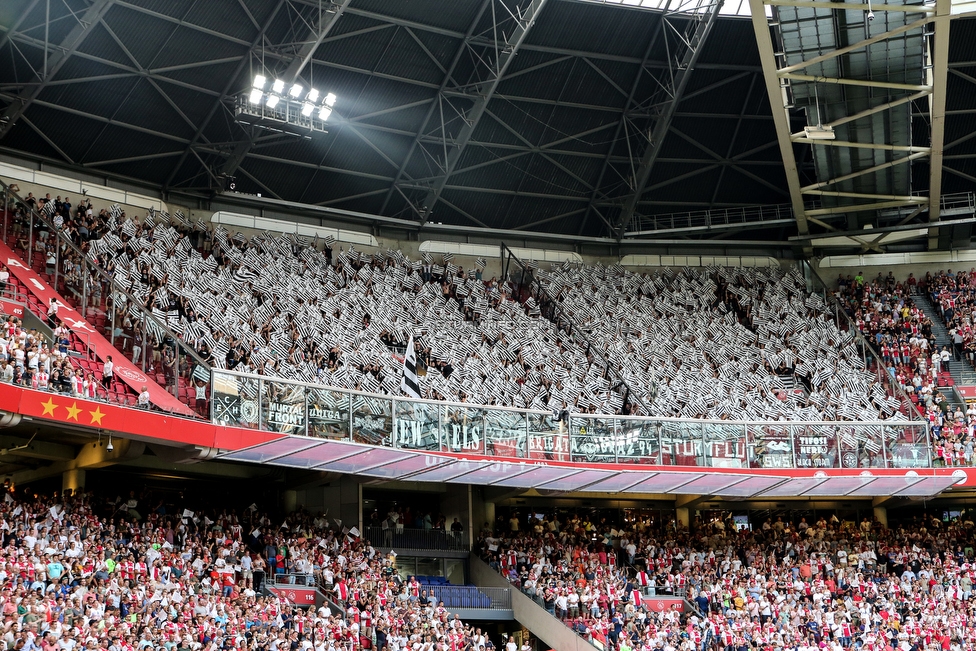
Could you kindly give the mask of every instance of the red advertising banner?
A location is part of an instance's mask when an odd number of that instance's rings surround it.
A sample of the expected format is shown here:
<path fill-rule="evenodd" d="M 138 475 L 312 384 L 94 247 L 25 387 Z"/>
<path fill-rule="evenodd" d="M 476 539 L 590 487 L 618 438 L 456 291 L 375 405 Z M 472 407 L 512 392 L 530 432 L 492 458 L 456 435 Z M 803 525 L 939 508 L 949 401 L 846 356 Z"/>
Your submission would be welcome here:
<path fill-rule="evenodd" d="M 147 441 L 235 450 L 273 441 L 284 436 L 276 433 L 218 426 L 206 421 L 176 417 L 158 412 L 75 398 L 70 396 L 9 385 L 0 385 L 0 411 L 22 414 L 33 418 L 114 432 Z"/>
<path fill-rule="evenodd" d="M 152 380 L 120 353 L 75 310 L 66 304 L 64 298 L 51 288 L 4 243 L 0 241 L 0 258 L 13 276 L 26 285 L 27 289 L 46 306 L 53 297 L 59 305 L 58 316 L 72 332 L 80 336 L 81 340 L 86 342 L 98 358 L 104 362 L 107 355 L 113 355 L 114 374 L 138 394 L 145 385 L 149 390 L 151 403 L 164 410 L 189 416 L 194 413 L 190 408 Z"/>
<path fill-rule="evenodd" d="M 316 590 L 313 588 L 304 587 L 280 586 L 269 587 L 270 591 L 289 602 L 301 607 L 311 606 L 315 606 L 316 602 Z"/>
<path fill-rule="evenodd" d="M 651 610 L 658 612 L 663 612 L 671 610 L 675 610 L 682 613 L 685 609 L 685 604 L 683 599 L 674 597 L 652 597 L 644 596 L 641 600 L 642 605 Z"/>
<path fill-rule="evenodd" d="M 976 386 L 970 385 L 956 385 L 955 388 L 964 399 L 966 402 L 976 401 Z"/>
<path fill-rule="evenodd" d="M 6 300 L 7 299 L 0 299 L 0 314 L 17 317 L 22 319 L 24 315 L 24 308 L 21 304 Z"/>

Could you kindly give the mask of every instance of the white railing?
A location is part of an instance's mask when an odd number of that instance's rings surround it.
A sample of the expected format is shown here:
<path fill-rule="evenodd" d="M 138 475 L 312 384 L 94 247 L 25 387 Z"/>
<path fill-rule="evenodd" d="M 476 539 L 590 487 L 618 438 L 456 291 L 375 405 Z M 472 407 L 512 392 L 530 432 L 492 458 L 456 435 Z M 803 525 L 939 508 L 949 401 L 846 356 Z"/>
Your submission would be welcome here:
<path fill-rule="evenodd" d="M 933 465 L 928 423 L 899 420 L 860 422 L 774 421 L 745 421 L 578 414 L 563 416 L 546 411 L 454 402 L 410 399 L 215 369 L 212 376 L 211 413 L 214 424 L 363 443 L 406 450 L 460 453 L 519 459 L 589 463 L 623 463 L 724 468 L 924 468 Z"/>

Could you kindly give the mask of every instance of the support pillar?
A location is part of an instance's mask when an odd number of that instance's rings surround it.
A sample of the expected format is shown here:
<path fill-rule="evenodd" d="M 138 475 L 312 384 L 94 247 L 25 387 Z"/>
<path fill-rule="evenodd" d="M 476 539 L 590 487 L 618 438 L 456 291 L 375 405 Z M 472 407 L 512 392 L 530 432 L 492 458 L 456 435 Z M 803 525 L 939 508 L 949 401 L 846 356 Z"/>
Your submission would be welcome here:
<path fill-rule="evenodd" d="M 470 547 L 474 534 L 473 530 L 475 526 L 481 527 L 481 523 L 473 523 L 472 514 L 473 486 L 468 485 L 464 486 L 454 486 L 442 496 L 440 508 L 446 519 L 445 528 L 449 533 L 455 517 L 462 524 L 464 533 L 463 537 Z"/>
<path fill-rule="evenodd" d="M 691 517 L 690 516 L 692 510 L 700 503 L 709 499 L 708 495 L 677 495 L 675 500 L 676 518 L 678 524 L 687 528 L 690 530 Z"/>
<path fill-rule="evenodd" d="M 676 507 L 675 511 L 676 515 L 676 519 L 678 526 L 683 527 L 686 529 L 690 529 L 690 509 L 686 507 Z"/>
<path fill-rule="evenodd" d="M 887 510 L 885 507 L 876 506 L 872 508 L 874 516 L 881 525 L 886 528 L 888 527 Z"/>
<path fill-rule="evenodd" d="M 86 478 L 86 470 L 79 468 L 71 468 L 62 472 L 62 493 L 71 490 L 74 494 L 84 489 Z"/>
<path fill-rule="evenodd" d="M 362 485 L 352 475 L 343 475 L 339 482 L 339 517 L 343 522 L 343 526 L 351 528 L 354 526 L 363 532 L 362 497 Z"/>
<path fill-rule="evenodd" d="M 283 510 L 287 513 L 291 513 L 297 510 L 297 491 L 289 489 L 282 492 L 282 504 Z"/>

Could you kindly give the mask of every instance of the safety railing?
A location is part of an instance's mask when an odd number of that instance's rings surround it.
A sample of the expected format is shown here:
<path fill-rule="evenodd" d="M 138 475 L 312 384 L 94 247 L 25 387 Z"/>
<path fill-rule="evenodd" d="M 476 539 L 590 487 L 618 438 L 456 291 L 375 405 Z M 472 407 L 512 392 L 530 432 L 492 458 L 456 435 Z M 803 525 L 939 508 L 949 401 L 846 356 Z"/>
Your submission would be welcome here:
<path fill-rule="evenodd" d="M 283 574 L 273 573 L 268 576 L 267 581 L 269 586 L 279 587 L 284 586 L 315 588 L 317 587 L 315 575 L 311 573 L 287 573 Z"/>
<path fill-rule="evenodd" d="M 813 266 L 806 261 L 802 261 L 801 265 L 809 290 L 821 294 L 828 305 L 833 307 L 835 319 L 839 327 L 845 328 L 855 333 L 857 345 L 861 353 L 865 368 L 873 368 L 877 378 L 887 389 L 889 394 L 895 397 L 899 402 L 901 411 L 907 415 L 910 420 L 921 421 L 922 417 L 915 408 L 908 395 L 902 387 L 886 369 L 882 358 L 872 343 L 861 332 L 835 293 L 825 282 Z"/>
<path fill-rule="evenodd" d="M 442 529 L 427 529 L 398 527 L 394 525 L 386 527 L 378 526 L 366 527 L 366 537 L 374 547 L 403 549 L 468 551 L 467 536 Z"/>
<path fill-rule="evenodd" d="M 422 586 L 435 601 L 442 602 L 445 608 L 452 609 L 472 608 L 487 609 L 501 609 L 508 610 L 512 609 L 511 590 L 507 588 L 491 587 L 461 586 L 428 585 Z"/>
<path fill-rule="evenodd" d="M 587 463 L 618 463 L 717 468 L 924 468 L 933 465 L 928 423 L 899 420 L 864 422 L 768 422 L 577 414 L 562 415 L 544 411 L 395 397 L 214 369 L 211 412 L 214 424 L 361 443 L 406 450 L 457 453 L 530 460 Z"/>
<path fill-rule="evenodd" d="M 779 204 L 724 208 L 651 215 L 636 215 L 625 237 L 636 237 L 649 234 L 659 234 L 663 232 L 679 232 L 685 230 L 703 230 L 735 227 L 745 225 L 787 223 L 794 222 L 791 204 Z M 808 202 L 807 208 L 819 207 L 818 202 Z"/>
<path fill-rule="evenodd" d="M 26 263 L 33 268 L 35 250 L 41 234 L 53 235 L 57 244 L 51 248 L 55 255 L 51 285 L 56 292 L 62 287 L 76 297 L 77 310 L 83 318 L 89 318 L 93 309 L 104 310 L 104 326 L 109 327 L 106 337 L 112 346 L 119 342 L 126 356 L 142 353 L 132 362 L 144 372 L 155 371 L 156 375 L 165 375 L 168 388 L 176 398 L 180 397 L 181 377 L 188 382 L 188 370 L 195 367 L 202 368 L 205 374 L 210 365 L 171 328 L 165 316 L 158 317 L 122 285 L 116 274 L 103 267 L 96 256 L 83 250 L 64 229 L 56 226 L 51 215 L 29 207 L 9 185 L 0 180 L 0 192 L 3 196 L 3 207 L 2 236 L 5 241 L 11 234 L 25 243 Z M 127 316 L 133 319 L 133 336 L 140 327 L 141 351 L 127 352 L 120 321 Z M 61 272 L 64 256 L 75 256 L 80 272 L 69 277 Z M 172 353 L 172 361 L 166 365 L 162 356 L 155 362 L 151 354 L 154 347 L 158 349 L 169 349 Z M 20 220 L 12 219 L 18 215 L 21 210 Z"/>

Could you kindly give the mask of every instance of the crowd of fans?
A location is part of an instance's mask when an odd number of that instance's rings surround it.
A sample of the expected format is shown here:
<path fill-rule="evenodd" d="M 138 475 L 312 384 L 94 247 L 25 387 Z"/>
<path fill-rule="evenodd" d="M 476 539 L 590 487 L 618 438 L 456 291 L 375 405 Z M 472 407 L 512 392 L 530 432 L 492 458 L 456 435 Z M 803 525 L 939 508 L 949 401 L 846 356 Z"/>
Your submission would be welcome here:
<path fill-rule="evenodd" d="M 82 398 L 95 399 L 100 391 L 102 382 L 92 373 L 73 366 L 68 356 L 69 330 L 59 322 L 53 330 L 53 340 L 36 330 L 25 328 L 21 319 L 8 315 L 0 325 L 0 382 L 9 383 L 68 394 Z"/>
<path fill-rule="evenodd" d="M 619 371 L 631 393 L 631 399 L 647 413 L 694 418 L 757 420 L 874 420 L 903 417 L 898 402 L 866 368 L 851 333 L 840 328 L 820 295 L 810 292 L 798 268 L 708 268 L 638 274 L 619 267 L 565 265 L 550 271 L 538 271 L 544 293 L 559 304 L 564 314 L 572 314 L 575 325 Z"/>
<path fill-rule="evenodd" d="M 737 529 L 731 518 L 700 524 L 692 532 L 674 525 L 655 526 L 646 518 L 624 524 L 596 523 L 584 517 L 531 519 L 527 523 L 515 514 L 510 521 L 482 534 L 478 553 L 523 592 L 597 646 L 612 651 L 791 649 L 860 649 L 868 651 L 970 650 L 976 646 L 976 605 L 972 590 L 976 569 L 972 520 L 947 522 L 926 518 L 892 529 L 866 519 L 859 524 L 822 517 L 816 522 L 765 521 L 755 529 Z M 684 596 L 689 608 L 649 609 L 651 594 Z"/>
<path fill-rule="evenodd" d="M 906 393 L 931 426 L 935 462 L 949 466 L 972 465 L 974 452 L 973 428 L 976 424 L 976 410 L 971 406 L 965 410 L 952 404 L 944 393 L 954 384 L 947 367 L 951 360 L 969 357 L 968 350 L 971 346 L 971 315 L 954 312 L 957 298 L 964 295 L 971 276 L 964 272 L 957 273 L 949 272 L 927 273 L 920 283 L 911 273 L 905 281 L 898 281 L 890 270 L 886 276 L 881 271 L 873 281 L 863 276 L 840 276 L 837 281 L 838 293 L 844 308 L 854 323 L 871 342 L 880 355 L 883 367 L 891 377 Z M 912 297 L 926 291 L 945 322 L 953 346 L 936 347 L 932 324 Z"/>
<path fill-rule="evenodd" d="M 336 521 L 299 510 L 283 519 L 260 512 L 255 505 L 241 511 L 226 508 L 190 509 L 134 493 L 111 499 L 83 493 L 44 497 L 20 495 L 5 487 L 4 499 L 0 501 L 0 605 L 3 623 L 0 640 L 8 650 L 77 651 L 81 649 L 110 651 L 251 649 L 266 651 L 481 651 L 494 646 L 483 632 L 464 624 L 398 574 L 393 556 L 385 557 Z M 281 582 L 318 585 L 333 599 L 319 607 L 301 608 L 265 590 L 275 579 Z"/>
<path fill-rule="evenodd" d="M 39 255 L 49 256 L 55 245 L 51 231 L 61 229 L 132 298 L 153 313 L 214 366 L 379 393 L 399 393 L 402 346 L 414 334 L 423 373 L 421 384 L 424 397 L 559 411 L 774 420 L 868 420 L 904 418 L 897 401 L 865 367 L 851 334 L 838 327 L 820 296 L 809 291 L 797 269 L 686 269 L 637 274 L 618 267 L 566 265 L 535 273 L 545 293 L 528 298 L 520 279 L 483 279 L 484 260 L 465 271 L 447 256 L 437 265 L 428 254 L 414 261 L 395 250 L 366 253 L 325 242 L 263 232 L 250 237 L 176 216 L 153 213 L 138 219 L 117 208 L 95 211 L 88 201 L 74 208 L 69 198 L 26 199 L 54 220 L 52 229 L 28 229 L 22 213 L 14 222 L 22 247 L 29 247 L 31 231 Z M 73 287 L 88 277 L 89 287 L 74 294 L 113 311 L 122 334 L 132 332 L 132 350 L 151 351 L 150 366 L 170 368 L 164 336 L 153 328 L 132 328 L 139 320 L 125 296 L 81 271 L 81 260 L 65 246 L 59 259 L 66 284 Z M 179 377 L 190 380 L 192 366 L 185 356 L 180 360 Z M 550 309 L 555 303 L 564 317 L 557 318 Z"/>

